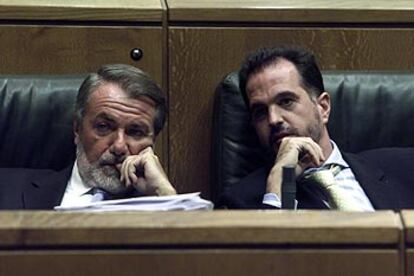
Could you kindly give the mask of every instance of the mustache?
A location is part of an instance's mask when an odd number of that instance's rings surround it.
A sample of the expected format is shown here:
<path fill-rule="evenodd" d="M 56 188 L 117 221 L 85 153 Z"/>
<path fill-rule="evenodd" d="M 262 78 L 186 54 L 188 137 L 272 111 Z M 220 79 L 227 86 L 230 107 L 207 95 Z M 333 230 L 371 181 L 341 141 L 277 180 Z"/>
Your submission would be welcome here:
<path fill-rule="evenodd" d="M 299 136 L 299 132 L 298 129 L 290 127 L 288 127 L 282 124 L 278 124 L 276 125 L 272 125 L 270 129 L 269 141 L 269 145 L 273 145 L 271 146 L 273 147 L 281 137 L 290 136 Z"/>
<path fill-rule="evenodd" d="M 278 134 L 282 132 L 288 132 L 288 128 L 282 124 L 277 124 L 275 125 L 271 125 L 270 131 L 270 135 L 273 136 Z"/>
<path fill-rule="evenodd" d="M 270 129 L 269 142 L 269 144 L 273 144 L 277 138 L 279 136 L 283 134 L 289 134 L 293 131 L 291 129 L 287 127 L 282 124 L 278 124 L 276 125 L 272 125 Z"/>
<path fill-rule="evenodd" d="M 124 156 L 118 156 L 108 153 L 107 154 L 103 154 L 99 160 L 99 165 L 115 165 L 123 163 L 126 157 Z"/>

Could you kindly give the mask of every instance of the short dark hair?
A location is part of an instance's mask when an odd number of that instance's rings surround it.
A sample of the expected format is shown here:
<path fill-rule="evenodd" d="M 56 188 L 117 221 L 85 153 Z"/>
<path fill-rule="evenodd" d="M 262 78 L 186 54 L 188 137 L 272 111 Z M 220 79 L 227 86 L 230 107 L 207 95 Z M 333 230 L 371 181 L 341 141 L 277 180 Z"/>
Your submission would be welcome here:
<path fill-rule="evenodd" d="M 168 111 L 164 94 L 157 84 L 143 71 L 131 65 L 119 64 L 103 65 L 96 73 L 92 73 L 88 75 L 81 85 L 78 92 L 75 109 L 75 119 L 80 126 L 85 113 L 86 106 L 91 94 L 105 82 L 114 83 L 120 86 L 130 98 L 135 99 L 145 96 L 151 99 L 155 102 L 156 115 L 154 121 L 154 131 L 156 136 L 161 130 L 165 122 L 166 116 Z"/>
<path fill-rule="evenodd" d="M 284 59 L 294 64 L 301 77 L 302 85 L 309 94 L 309 96 L 318 96 L 325 90 L 321 73 L 314 56 L 311 52 L 297 46 L 284 45 L 272 48 L 261 48 L 249 54 L 245 59 L 241 66 L 239 73 L 239 84 L 242 95 L 248 107 L 249 103 L 246 89 L 246 85 L 248 80 L 251 75 L 257 73 L 271 65 L 277 63 L 279 60 Z"/>

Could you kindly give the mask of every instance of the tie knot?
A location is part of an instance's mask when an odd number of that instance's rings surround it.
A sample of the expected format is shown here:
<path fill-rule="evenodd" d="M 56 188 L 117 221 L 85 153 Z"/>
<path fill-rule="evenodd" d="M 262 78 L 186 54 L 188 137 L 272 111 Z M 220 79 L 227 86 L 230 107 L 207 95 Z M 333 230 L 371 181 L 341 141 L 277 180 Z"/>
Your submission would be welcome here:
<path fill-rule="evenodd" d="M 327 202 L 329 207 L 332 209 L 347 211 L 361 211 L 360 205 L 356 201 L 350 193 L 349 195 L 349 190 L 344 190 L 336 181 L 335 177 L 344 167 L 340 165 L 334 164 L 329 164 L 321 168 L 315 169 L 311 171 L 306 172 L 302 178 L 305 180 L 304 183 L 307 189 L 312 190 L 316 188 L 315 190 L 319 191 L 322 196 L 321 198 Z"/>
<path fill-rule="evenodd" d="M 110 199 L 110 194 L 104 190 L 103 190 L 99 188 L 92 188 L 90 192 L 92 195 L 92 202 L 96 202 Z"/>
<path fill-rule="evenodd" d="M 313 168 L 304 173 L 305 174 L 301 177 L 300 182 L 304 184 L 308 184 L 320 186 L 323 188 L 326 188 L 330 186 L 335 184 L 335 176 L 342 170 L 342 166 L 337 164 L 328 164 L 324 166 L 319 168 Z"/>
<path fill-rule="evenodd" d="M 329 164 L 323 167 L 326 168 L 334 175 L 332 176 L 336 176 L 343 168 L 344 167 L 338 164 Z"/>

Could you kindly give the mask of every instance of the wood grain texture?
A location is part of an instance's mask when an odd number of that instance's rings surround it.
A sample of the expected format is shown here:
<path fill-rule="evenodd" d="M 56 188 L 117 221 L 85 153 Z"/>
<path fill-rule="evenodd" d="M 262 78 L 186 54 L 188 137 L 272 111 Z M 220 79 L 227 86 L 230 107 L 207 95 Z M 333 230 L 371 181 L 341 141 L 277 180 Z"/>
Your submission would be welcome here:
<path fill-rule="evenodd" d="M 414 29 L 385 28 L 383 29 L 371 28 L 244 28 L 172 27 L 169 31 L 170 42 L 169 65 L 169 72 L 170 80 L 169 84 L 170 114 L 169 128 L 170 134 L 170 174 L 174 183 L 179 183 L 181 192 L 202 191 L 205 198 L 210 196 L 210 175 L 210 153 L 212 134 L 211 129 L 212 125 L 213 97 L 216 86 L 225 75 L 238 69 L 242 60 L 248 52 L 252 51 L 259 47 L 275 45 L 279 43 L 297 44 L 310 49 L 315 53 L 320 65 L 323 70 L 414 70 Z"/>
<path fill-rule="evenodd" d="M 268 0 L 244 0 L 240 1 L 226 0 L 222 1 L 216 0 L 168 0 L 170 19 L 172 21 L 205 21 L 236 22 L 305 22 L 342 23 L 393 22 L 399 23 L 404 22 L 414 22 L 414 2 L 407 0 L 392 1 L 380 0 L 363 1 L 351 0 L 336 1 L 324 0 L 280 0 L 276 1 Z"/>
<path fill-rule="evenodd" d="M 87 250 L 47 251 L 43 250 L 24 252 L 0 251 L 0 275 L 9 275 L 51 276 L 94 275 L 169 275 L 173 276 L 192 275 L 237 275 L 241 276 L 262 275 L 328 276 L 336 275 L 341 276 L 364 276 L 368 275 L 383 276 L 392 276 L 399 275 L 398 255 L 396 250 L 358 250 L 354 249 L 332 250 L 300 250 L 296 249 L 286 250 L 268 249 L 270 250 L 216 249 L 194 250 L 196 249 L 170 250 L 157 249 L 159 250 Z"/>
<path fill-rule="evenodd" d="M 102 0 L 91 0 L 87 1 L 79 0 L 64 1 L 58 0 L 14 0 L 12 1 L 0 0 L 0 19 L 25 20 L 80 20 L 85 21 L 104 20 L 141 22 L 161 22 L 162 18 L 162 7 L 160 0 L 120 0 L 116 1 Z"/>
<path fill-rule="evenodd" d="M 79 26 L 12 26 L 2 25 L 0 29 L 0 37 L 2 41 L 0 48 L 1 61 L 0 66 L 0 74 L 79 74 L 94 71 L 103 64 L 116 63 L 124 63 L 138 66 L 152 75 L 159 84 L 162 80 L 161 72 L 162 60 L 161 27 L 101 27 Z M 136 47 L 141 48 L 144 54 L 143 58 L 137 63 L 130 58 L 130 51 Z"/>
<path fill-rule="evenodd" d="M 298 212 L 280 211 L 234 211 L 196 212 L 125 212 L 103 213 L 71 212 L 9 211 L 0 213 L 0 247 L 65 246 L 75 245 L 92 246 L 124 246 L 161 245 L 188 245 L 192 246 L 209 245 L 271 245 L 286 246 L 295 244 L 304 245 L 326 246 L 331 245 L 365 245 L 368 249 L 373 245 L 386 245 L 396 249 L 401 237 L 401 223 L 398 215 L 390 211 L 384 211 L 373 213 L 361 213 L 302 211 Z"/>
<path fill-rule="evenodd" d="M 401 212 L 401 216 L 405 229 L 405 237 L 408 244 L 410 244 L 409 247 L 413 248 L 414 246 L 414 210 L 404 210 L 402 211 Z"/>
<path fill-rule="evenodd" d="M 411 276 L 409 275 L 414 275 L 414 249 L 410 248 L 406 250 L 406 256 L 405 254 L 406 262 L 406 274 L 404 275 Z"/>

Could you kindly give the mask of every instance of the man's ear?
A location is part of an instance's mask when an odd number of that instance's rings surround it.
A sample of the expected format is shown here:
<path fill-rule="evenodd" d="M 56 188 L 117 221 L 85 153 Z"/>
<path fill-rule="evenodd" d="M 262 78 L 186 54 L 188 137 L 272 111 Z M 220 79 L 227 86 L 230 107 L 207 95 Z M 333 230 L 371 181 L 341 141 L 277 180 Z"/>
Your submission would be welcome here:
<path fill-rule="evenodd" d="M 331 106 L 330 96 L 328 92 L 324 92 L 320 94 L 317 99 L 317 103 L 322 120 L 323 123 L 326 124 L 328 123 L 330 114 Z"/>
<path fill-rule="evenodd" d="M 79 141 L 79 131 L 80 127 L 77 120 L 76 119 L 73 121 L 73 125 L 74 141 L 75 145 L 78 145 Z"/>

